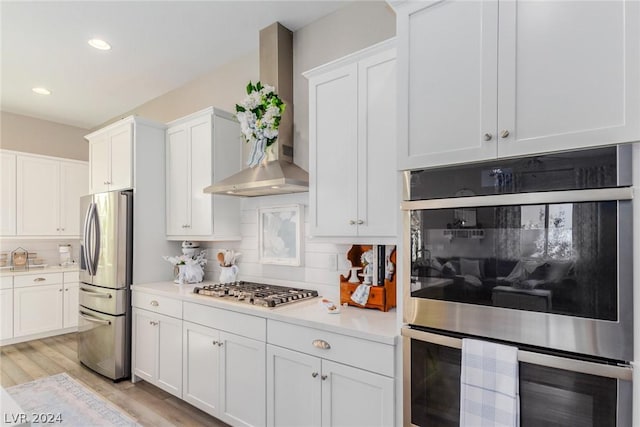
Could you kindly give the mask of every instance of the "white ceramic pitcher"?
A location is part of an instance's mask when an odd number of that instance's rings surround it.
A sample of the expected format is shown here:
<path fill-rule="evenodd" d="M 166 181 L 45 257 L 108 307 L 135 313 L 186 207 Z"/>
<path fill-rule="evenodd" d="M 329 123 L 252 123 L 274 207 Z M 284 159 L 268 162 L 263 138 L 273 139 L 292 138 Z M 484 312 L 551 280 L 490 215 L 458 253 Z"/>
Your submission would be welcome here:
<path fill-rule="evenodd" d="M 221 266 L 220 269 L 221 270 L 220 275 L 219 282 L 224 284 L 225 283 L 231 283 L 236 281 L 237 275 L 239 270 L 237 265 L 234 265 L 226 267 Z"/>

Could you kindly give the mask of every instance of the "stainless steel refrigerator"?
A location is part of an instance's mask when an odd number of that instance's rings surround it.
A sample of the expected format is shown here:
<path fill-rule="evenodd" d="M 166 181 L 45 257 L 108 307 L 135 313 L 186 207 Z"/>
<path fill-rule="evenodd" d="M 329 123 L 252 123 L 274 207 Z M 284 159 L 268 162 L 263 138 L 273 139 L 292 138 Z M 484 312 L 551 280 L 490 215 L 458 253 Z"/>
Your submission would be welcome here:
<path fill-rule="evenodd" d="M 133 220 L 133 192 L 129 190 L 102 193 L 81 197 L 81 213 L 83 220 L 81 227 L 79 311 L 78 355 L 81 363 L 91 369 L 114 380 L 130 377 L 131 319 L 130 286 L 132 282 Z"/>

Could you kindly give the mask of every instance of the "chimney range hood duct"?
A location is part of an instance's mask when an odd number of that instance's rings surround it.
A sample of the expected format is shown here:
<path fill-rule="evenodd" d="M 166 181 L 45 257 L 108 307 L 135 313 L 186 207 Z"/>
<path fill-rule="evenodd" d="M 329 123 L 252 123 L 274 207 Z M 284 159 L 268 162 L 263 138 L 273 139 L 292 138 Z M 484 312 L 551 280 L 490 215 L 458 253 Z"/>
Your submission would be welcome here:
<path fill-rule="evenodd" d="M 308 173 L 293 163 L 293 61 L 292 32 L 277 22 L 260 31 L 260 81 L 264 84 L 272 85 L 285 104 L 286 108 L 280 122 L 278 139 L 268 148 L 272 151 L 267 153 L 267 161 L 255 167 L 245 169 L 204 189 L 204 193 L 224 194 L 240 196 L 256 196 L 303 192 L 308 191 L 309 178 Z"/>

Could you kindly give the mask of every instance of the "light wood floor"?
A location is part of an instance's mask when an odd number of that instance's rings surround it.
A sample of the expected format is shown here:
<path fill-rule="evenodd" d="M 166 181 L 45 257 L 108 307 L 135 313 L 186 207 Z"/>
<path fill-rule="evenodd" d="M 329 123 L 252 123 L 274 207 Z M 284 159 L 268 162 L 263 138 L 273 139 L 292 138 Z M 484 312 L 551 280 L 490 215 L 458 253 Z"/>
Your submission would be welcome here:
<path fill-rule="evenodd" d="M 227 426 L 224 423 L 166 392 L 144 381 L 134 384 L 127 380 L 116 383 L 93 372 L 80 364 L 77 359 L 77 347 L 76 334 L 66 334 L 17 344 L 0 347 L 0 385 L 4 388 L 64 372 L 123 410 L 143 426 L 163 427 L 167 426 Z"/>

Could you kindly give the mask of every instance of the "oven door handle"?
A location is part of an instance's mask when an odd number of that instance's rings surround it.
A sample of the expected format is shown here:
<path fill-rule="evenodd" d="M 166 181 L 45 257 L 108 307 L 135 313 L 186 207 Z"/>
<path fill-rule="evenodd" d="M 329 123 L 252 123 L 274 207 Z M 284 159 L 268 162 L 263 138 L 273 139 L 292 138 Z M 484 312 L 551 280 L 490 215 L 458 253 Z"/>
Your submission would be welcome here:
<path fill-rule="evenodd" d="M 568 203 L 622 200 L 633 200 L 633 189 L 629 187 L 616 188 L 539 192 L 464 197 L 441 199 L 406 201 L 401 203 L 401 210 L 415 210 L 461 208 L 467 208 L 493 206 L 501 206 L 531 204 L 545 204 Z"/>
<path fill-rule="evenodd" d="M 526 363 L 581 373 L 627 381 L 632 381 L 633 368 L 629 366 L 622 366 L 610 365 L 580 360 L 529 351 L 518 349 L 518 362 Z M 460 349 L 462 348 L 462 339 L 437 334 L 404 327 L 401 330 L 401 335 L 408 339 L 414 339 L 443 346 Z"/>

